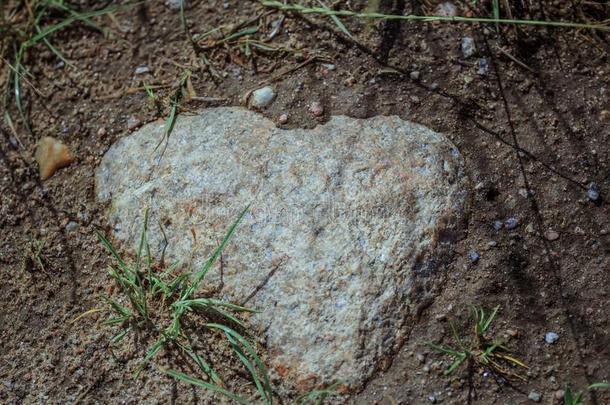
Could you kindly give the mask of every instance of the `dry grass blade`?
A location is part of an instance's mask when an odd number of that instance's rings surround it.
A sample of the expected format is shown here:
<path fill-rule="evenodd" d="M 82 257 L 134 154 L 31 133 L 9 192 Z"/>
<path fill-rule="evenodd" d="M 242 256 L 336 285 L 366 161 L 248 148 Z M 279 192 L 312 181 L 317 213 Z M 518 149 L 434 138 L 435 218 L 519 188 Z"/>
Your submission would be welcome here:
<path fill-rule="evenodd" d="M 368 19 L 395 20 L 425 22 L 434 22 L 488 24 L 526 25 L 533 26 L 546 26 L 564 28 L 576 28 L 606 31 L 610 31 L 610 23 L 606 21 L 595 24 L 588 24 L 572 22 L 510 19 L 473 17 L 451 16 L 444 16 L 396 15 L 377 13 L 362 13 L 345 10 L 331 10 L 321 7 L 308 7 L 298 4 L 286 4 L 273 0 L 261 0 L 261 4 L 266 7 L 274 8 L 282 11 L 299 13 L 304 14 L 315 14 L 340 17 L 348 17 Z"/>

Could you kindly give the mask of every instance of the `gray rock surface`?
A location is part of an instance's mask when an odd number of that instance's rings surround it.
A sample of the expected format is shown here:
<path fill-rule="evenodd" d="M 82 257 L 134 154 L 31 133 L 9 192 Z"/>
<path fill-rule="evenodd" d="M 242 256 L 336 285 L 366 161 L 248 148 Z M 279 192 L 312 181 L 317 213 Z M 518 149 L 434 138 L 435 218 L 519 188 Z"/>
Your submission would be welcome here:
<path fill-rule="evenodd" d="M 463 212 L 466 191 L 461 158 L 456 148 L 442 135 L 395 117 L 378 117 L 362 120 L 339 116 L 313 129 L 282 130 L 259 114 L 240 108 L 219 108 L 204 110 L 199 116 L 179 116 L 163 155 L 153 151 L 164 131 L 162 122 L 154 122 L 123 138 L 109 149 L 96 173 L 96 190 L 99 201 L 109 201 L 108 216 L 115 237 L 125 249 L 136 249 L 145 207 L 151 207 L 149 239 L 156 255 L 166 248 L 166 258 L 201 264 L 221 240 L 229 226 L 248 203 L 252 206 L 223 256 L 224 295 L 232 300 L 264 310 L 250 320 L 265 335 L 271 367 L 281 377 L 302 389 L 339 379 L 356 388 L 377 369 L 382 360 L 396 351 L 408 329 L 407 317 L 431 296 L 435 273 L 445 258 Z M 158 224 L 162 222 L 168 242 L 166 246 Z M 210 281 L 218 281 L 217 268 Z"/>

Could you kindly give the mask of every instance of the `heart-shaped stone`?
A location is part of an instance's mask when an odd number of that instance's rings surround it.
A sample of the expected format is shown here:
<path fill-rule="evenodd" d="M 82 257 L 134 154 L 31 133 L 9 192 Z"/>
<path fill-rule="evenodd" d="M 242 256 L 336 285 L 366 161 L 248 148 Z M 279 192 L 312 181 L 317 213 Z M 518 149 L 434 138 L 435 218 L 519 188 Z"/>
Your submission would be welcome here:
<path fill-rule="evenodd" d="M 223 256 L 224 296 L 262 310 L 250 320 L 265 334 L 271 365 L 279 375 L 303 388 L 340 379 L 353 388 L 361 385 L 386 357 L 394 353 L 408 329 L 405 323 L 416 307 L 429 299 L 436 269 L 443 263 L 463 212 L 466 193 L 462 159 L 457 150 L 446 137 L 427 128 L 392 117 L 376 117 L 364 120 L 338 116 L 313 129 L 281 130 L 263 116 L 241 108 L 208 109 L 195 116 L 180 116 L 167 143 L 153 151 L 164 134 L 164 123 L 154 122 L 123 138 L 109 149 L 96 173 L 97 197 L 102 201 L 111 201 L 108 214 L 115 238 L 135 247 L 142 228 L 144 209 L 149 205 L 151 213 L 149 239 L 157 256 L 166 248 L 166 258 L 202 263 L 221 240 L 228 228 L 247 204 L 253 204 Z M 158 225 L 163 224 L 165 239 Z"/>

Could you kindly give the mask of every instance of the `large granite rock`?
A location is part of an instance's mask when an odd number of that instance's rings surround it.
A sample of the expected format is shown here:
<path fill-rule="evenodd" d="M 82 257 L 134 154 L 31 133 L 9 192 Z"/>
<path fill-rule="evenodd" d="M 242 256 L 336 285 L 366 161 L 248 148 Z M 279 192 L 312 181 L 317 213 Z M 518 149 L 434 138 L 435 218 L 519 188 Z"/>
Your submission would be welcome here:
<path fill-rule="evenodd" d="M 224 295 L 238 302 L 264 310 L 252 320 L 265 336 L 272 368 L 282 377 L 302 388 L 339 379 L 357 388 L 399 344 L 408 327 L 405 322 L 416 307 L 428 299 L 435 272 L 446 255 L 462 212 L 466 193 L 461 158 L 456 148 L 442 135 L 395 117 L 378 117 L 362 120 L 339 116 L 313 129 L 281 130 L 265 117 L 241 108 L 217 108 L 203 111 L 199 116 L 180 116 L 166 146 L 152 152 L 165 132 L 163 122 L 152 123 L 123 138 L 109 149 L 95 175 L 98 200 L 110 201 L 108 216 L 116 239 L 130 249 L 136 246 L 146 206 L 151 208 L 149 239 L 157 255 L 166 247 L 166 257 L 201 264 L 220 241 L 241 210 L 249 203 L 253 204 L 224 255 Z M 158 226 L 163 223 L 167 245 Z"/>

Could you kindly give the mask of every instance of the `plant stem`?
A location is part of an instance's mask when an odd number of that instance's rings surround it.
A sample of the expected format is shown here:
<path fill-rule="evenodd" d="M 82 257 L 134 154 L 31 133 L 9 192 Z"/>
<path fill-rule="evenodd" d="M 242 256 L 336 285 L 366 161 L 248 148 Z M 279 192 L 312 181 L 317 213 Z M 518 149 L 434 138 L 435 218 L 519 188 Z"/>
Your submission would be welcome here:
<path fill-rule="evenodd" d="M 299 4 L 284 4 L 278 1 L 272 0 L 261 0 L 261 4 L 266 7 L 275 8 L 284 11 L 288 11 L 297 12 L 303 14 L 320 14 L 328 16 L 391 20 L 414 21 L 424 22 L 475 23 L 489 23 L 518 25 L 547 26 L 567 28 L 577 28 L 592 29 L 606 31 L 610 31 L 610 25 L 604 23 L 596 24 L 589 24 L 570 22 L 508 19 L 452 16 L 430 16 L 408 15 L 396 15 L 376 13 L 361 13 L 344 10 L 331 10 L 326 8 L 316 7 L 309 8 Z"/>

